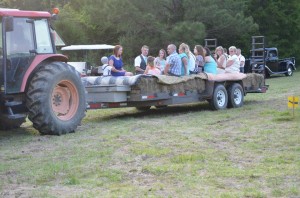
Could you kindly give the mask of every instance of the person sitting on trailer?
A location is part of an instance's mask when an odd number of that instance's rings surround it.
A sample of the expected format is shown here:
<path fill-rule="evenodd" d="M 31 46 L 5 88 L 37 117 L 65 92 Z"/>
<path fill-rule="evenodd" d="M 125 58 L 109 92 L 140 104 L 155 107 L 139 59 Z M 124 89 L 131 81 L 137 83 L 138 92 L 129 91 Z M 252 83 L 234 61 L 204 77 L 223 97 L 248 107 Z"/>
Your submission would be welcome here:
<path fill-rule="evenodd" d="M 122 56 L 121 56 L 123 51 L 123 47 L 120 45 L 116 45 L 113 51 L 114 53 L 114 54 L 110 56 L 109 61 L 109 65 L 112 66 L 111 71 L 111 75 L 114 76 L 132 76 L 134 75 L 130 72 L 127 72 L 127 71 L 123 69 L 123 65 Z"/>
<path fill-rule="evenodd" d="M 237 54 L 236 56 L 237 50 L 235 46 L 231 46 L 229 49 L 229 53 L 230 55 L 228 59 L 226 64 L 225 73 L 239 73 L 240 71 L 240 64 Z"/>
<path fill-rule="evenodd" d="M 241 49 L 239 48 L 237 48 L 237 54 L 240 64 L 240 72 L 243 73 L 244 73 L 245 59 L 245 58 L 241 53 Z"/>
<path fill-rule="evenodd" d="M 165 50 L 164 49 L 160 49 L 159 52 L 158 56 L 155 58 L 154 62 L 155 68 L 156 66 L 159 70 L 160 68 L 161 74 L 163 74 L 166 63 L 166 55 L 167 55 Z"/>
<path fill-rule="evenodd" d="M 141 54 L 135 58 L 134 62 L 135 68 L 135 73 L 138 74 L 144 74 L 147 64 L 147 58 L 149 50 L 149 47 L 147 45 L 143 45 L 141 49 Z"/>
<path fill-rule="evenodd" d="M 103 63 L 102 67 L 99 67 L 98 69 L 98 73 L 100 73 L 99 69 L 100 71 L 102 68 L 103 76 L 111 76 L 111 72 L 112 66 L 108 65 L 108 58 L 105 56 L 104 55 L 101 59 L 102 65 Z"/>
<path fill-rule="evenodd" d="M 144 74 L 159 75 L 161 74 L 160 68 L 159 70 L 157 67 L 156 68 L 154 62 L 155 58 L 151 56 L 150 55 L 147 59 L 147 64 L 146 69 L 144 73 Z"/>
<path fill-rule="evenodd" d="M 202 73 L 203 72 L 203 68 L 205 63 L 204 59 L 205 55 L 205 51 L 202 45 L 195 45 L 194 49 L 194 53 L 196 58 L 196 66 L 198 66 L 198 73 Z"/>
<path fill-rule="evenodd" d="M 214 58 L 212 57 L 211 52 L 208 47 L 203 48 L 205 49 L 205 55 L 204 60 L 205 58 L 204 71 L 206 73 L 217 74 L 217 64 Z"/>
<path fill-rule="evenodd" d="M 189 65 L 188 66 L 189 58 L 189 50 L 188 46 L 184 43 L 182 43 L 179 47 L 178 51 L 182 62 L 181 73 L 182 76 L 187 75 L 189 75 L 189 67 L 188 69 Z"/>
<path fill-rule="evenodd" d="M 175 76 L 181 76 L 181 69 L 182 65 L 180 56 L 179 55 L 176 51 L 176 45 L 172 44 L 171 44 L 167 46 L 167 51 L 169 55 L 167 58 L 166 65 L 164 70 L 164 74 L 166 75 Z"/>
<path fill-rule="evenodd" d="M 222 46 L 218 46 L 215 51 L 215 57 L 217 64 L 218 68 L 217 69 L 217 74 L 221 74 L 226 72 L 225 71 L 227 59 L 226 55 L 224 53 L 224 48 Z"/>

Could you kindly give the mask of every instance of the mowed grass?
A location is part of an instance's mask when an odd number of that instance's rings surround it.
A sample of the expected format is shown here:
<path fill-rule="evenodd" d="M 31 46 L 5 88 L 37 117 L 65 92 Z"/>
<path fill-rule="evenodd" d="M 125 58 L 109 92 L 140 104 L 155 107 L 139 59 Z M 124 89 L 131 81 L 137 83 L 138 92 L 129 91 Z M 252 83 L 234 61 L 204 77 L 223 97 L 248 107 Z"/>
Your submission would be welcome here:
<path fill-rule="evenodd" d="M 20 129 L 0 133 L 0 197 L 219 197 L 223 198 L 236 197 L 300 197 L 300 108 L 295 109 L 294 114 L 292 110 L 287 108 L 288 96 L 294 95 L 300 97 L 300 88 L 299 84 L 300 73 L 296 72 L 293 77 L 273 77 L 266 80 L 270 87 L 266 94 L 248 94 L 245 98 L 245 103 L 242 108 L 214 111 L 210 110 L 207 103 L 176 106 L 169 107 L 165 109 L 152 109 L 147 112 L 140 112 L 132 108 L 126 108 L 89 111 L 76 133 L 60 136 L 40 136 L 28 120 Z"/>

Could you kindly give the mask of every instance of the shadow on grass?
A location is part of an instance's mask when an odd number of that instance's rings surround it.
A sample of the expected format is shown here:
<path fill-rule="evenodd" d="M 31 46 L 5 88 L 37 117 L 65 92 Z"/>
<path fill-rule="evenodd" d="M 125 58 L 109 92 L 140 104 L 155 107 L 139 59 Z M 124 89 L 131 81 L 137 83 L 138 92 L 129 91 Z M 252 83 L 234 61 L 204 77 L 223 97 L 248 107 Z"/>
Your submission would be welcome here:
<path fill-rule="evenodd" d="M 23 126 L 24 124 L 19 128 L 7 130 L 0 130 L 0 142 L 4 139 L 14 138 L 16 137 L 21 139 L 30 136 L 35 136 L 40 134 L 33 128 L 34 127 L 28 125 L 24 126 Z"/>
<path fill-rule="evenodd" d="M 108 115 L 101 115 L 96 117 L 88 118 L 88 122 L 97 122 L 106 121 L 112 119 L 120 119 L 131 118 L 152 117 L 162 117 L 176 114 L 185 113 L 207 111 L 212 111 L 208 103 L 207 102 L 203 102 L 201 103 L 194 104 L 176 105 L 170 106 L 163 108 L 158 108 L 152 107 L 151 109 L 143 111 L 140 111 L 134 108 L 132 111 L 132 109 L 125 112 L 124 111 L 120 112 L 112 113 Z M 100 111 L 102 110 L 98 110 L 96 111 Z"/>

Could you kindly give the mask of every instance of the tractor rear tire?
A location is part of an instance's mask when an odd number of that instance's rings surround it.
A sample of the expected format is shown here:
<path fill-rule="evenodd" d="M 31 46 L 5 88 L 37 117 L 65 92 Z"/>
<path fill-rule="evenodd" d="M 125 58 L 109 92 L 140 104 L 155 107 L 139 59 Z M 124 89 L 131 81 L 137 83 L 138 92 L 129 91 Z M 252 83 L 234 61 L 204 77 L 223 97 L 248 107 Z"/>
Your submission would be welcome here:
<path fill-rule="evenodd" d="M 26 105 L 29 111 L 28 117 L 32 122 L 34 128 L 44 135 L 59 135 L 74 132 L 78 125 L 80 125 L 81 121 L 85 115 L 86 106 L 85 91 L 78 72 L 76 72 L 74 68 L 62 62 L 53 62 L 42 66 L 41 66 L 39 70 L 35 73 L 29 85 L 26 97 Z"/>

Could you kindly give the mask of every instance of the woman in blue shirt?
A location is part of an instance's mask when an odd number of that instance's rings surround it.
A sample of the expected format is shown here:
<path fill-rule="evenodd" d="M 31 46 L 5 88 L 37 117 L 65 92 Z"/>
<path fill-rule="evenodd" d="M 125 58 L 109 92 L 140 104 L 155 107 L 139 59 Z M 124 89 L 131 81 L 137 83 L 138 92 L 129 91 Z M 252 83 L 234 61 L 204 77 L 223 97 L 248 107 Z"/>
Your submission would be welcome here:
<path fill-rule="evenodd" d="M 208 73 L 217 74 L 217 64 L 215 60 L 211 55 L 211 53 L 208 47 L 203 48 L 205 49 L 205 57 L 204 72 Z"/>
<path fill-rule="evenodd" d="M 116 45 L 113 51 L 114 53 L 114 54 L 110 56 L 109 61 L 109 65 L 112 66 L 111 73 L 112 76 L 131 76 L 134 75 L 130 72 L 127 72 L 127 71 L 123 69 L 123 65 L 122 58 L 121 56 L 123 51 L 123 47 L 120 45 Z"/>

